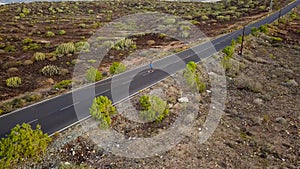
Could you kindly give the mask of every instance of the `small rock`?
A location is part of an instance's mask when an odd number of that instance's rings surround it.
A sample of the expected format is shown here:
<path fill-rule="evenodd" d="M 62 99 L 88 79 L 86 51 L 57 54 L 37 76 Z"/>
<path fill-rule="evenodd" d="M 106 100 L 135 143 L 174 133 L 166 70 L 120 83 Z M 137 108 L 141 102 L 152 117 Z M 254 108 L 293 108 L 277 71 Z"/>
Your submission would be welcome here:
<path fill-rule="evenodd" d="M 188 103 L 189 101 L 190 100 L 186 97 L 181 97 L 183 98 L 180 98 L 177 100 L 181 103 Z"/>
<path fill-rule="evenodd" d="M 254 104 L 255 103 L 259 105 L 262 105 L 263 104 L 263 100 L 259 98 L 257 98 L 254 100 Z"/>
<path fill-rule="evenodd" d="M 287 120 L 286 119 L 282 117 L 279 117 L 275 119 L 275 122 L 282 124 L 286 124 L 287 122 Z"/>
<path fill-rule="evenodd" d="M 113 56 L 109 56 L 110 59 L 114 59 L 116 57 Z"/>
<path fill-rule="evenodd" d="M 68 162 L 63 163 L 66 165 L 70 165 L 70 163 Z"/>

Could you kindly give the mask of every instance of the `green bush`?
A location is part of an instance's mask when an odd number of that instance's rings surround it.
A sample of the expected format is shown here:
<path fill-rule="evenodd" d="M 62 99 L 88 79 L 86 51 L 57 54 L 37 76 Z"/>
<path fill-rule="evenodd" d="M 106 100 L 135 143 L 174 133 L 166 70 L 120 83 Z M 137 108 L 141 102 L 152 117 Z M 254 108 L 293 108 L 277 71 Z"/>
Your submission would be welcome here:
<path fill-rule="evenodd" d="M 5 52 L 16 52 L 17 50 L 14 45 L 9 45 L 4 48 Z"/>
<path fill-rule="evenodd" d="M 56 34 L 50 31 L 47 31 L 46 33 L 46 37 L 54 37 L 55 35 Z"/>
<path fill-rule="evenodd" d="M 169 113 L 169 110 L 167 106 L 167 102 L 156 96 L 149 96 L 145 95 L 140 98 L 140 102 L 141 106 L 143 109 L 144 110 L 140 111 L 140 117 L 144 120 L 149 121 L 147 122 L 152 122 L 154 121 L 158 123 L 162 121 Z"/>
<path fill-rule="evenodd" d="M 111 66 L 110 67 L 110 73 L 113 74 L 118 74 L 126 71 L 126 66 L 123 64 L 119 62 L 113 62 Z"/>
<path fill-rule="evenodd" d="M 223 53 L 227 55 L 225 56 L 229 56 L 227 57 L 232 58 L 234 53 L 234 47 L 235 49 L 234 45 L 229 45 L 231 46 L 228 46 L 223 49 Z"/>
<path fill-rule="evenodd" d="M 209 17 L 205 15 L 203 15 L 202 17 L 201 15 L 201 20 L 205 21 L 209 19 Z"/>
<path fill-rule="evenodd" d="M 140 97 L 139 102 L 140 105 L 142 110 L 144 110 L 148 111 L 149 110 L 151 106 L 150 99 L 148 95 L 143 95 L 145 96 Z"/>
<path fill-rule="evenodd" d="M 4 112 L 4 110 L 0 109 L 0 114 L 1 116 Z"/>
<path fill-rule="evenodd" d="M 75 42 L 75 47 L 77 52 L 83 51 L 84 52 L 89 52 L 90 46 L 91 45 L 87 42 L 77 42 L 76 44 Z"/>
<path fill-rule="evenodd" d="M 102 79 L 102 75 L 100 71 L 97 69 L 93 67 L 92 67 L 88 69 L 86 73 L 86 80 L 89 82 L 94 82 L 98 81 Z"/>
<path fill-rule="evenodd" d="M 58 34 L 61 35 L 65 35 L 66 33 L 66 31 L 64 30 L 59 30 Z"/>
<path fill-rule="evenodd" d="M 113 47 L 114 49 L 119 50 L 132 49 L 136 49 L 136 45 L 134 41 L 132 39 L 128 39 L 127 38 L 123 39 L 117 42 Z"/>
<path fill-rule="evenodd" d="M 110 100 L 105 96 L 99 96 L 93 100 L 93 102 L 89 110 L 92 117 L 93 118 L 100 121 L 100 128 L 104 128 L 105 129 L 109 127 L 111 123 L 111 115 L 117 114 L 116 113 L 116 109 L 112 104 L 111 100 Z"/>
<path fill-rule="evenodd" d="M 10 77 L 12 78 L 8 78 L 6 81 L 6 85 L 9 87 L 15 88 L 20 86 L 22 83 L 22 81 L 20 77 Z"/>
<path fill-rule="evenodd" d="M 22 44 L 29 44 L 33 42 L 33 39 L 29 38 L 25 38 L 22 42 Z"/>
<path fill-rule="evenodd" d="M 187 84 L 192 88 L 196 88 L 197 89 L 199 93 L 201 93 L 205 91 L 206 87 L 205 83 L 201 82 L 201 81 L 198 74 L 197 69 L 197 65 L 196 63 L 191 61 L 192 62 L 189 62 L 186 66 L 186 68 L 183 74 L 183 76 L 186 80 Z"/>
<path fill-rule="evenodd" d="M 23 46 L 22 50 L 23 48 L 23 51 L 26 51 L 31 50 L 29 51 L 37 50 L 41 49 L 41 45 L 36 43 L 31 43 L 27 46 Z"/>
<path fill-rule="evenodd" d="M 57 83 L 52 87 L 55 89 L 67 89 L 71 87 L 72 85 L 72 80 L 63 80 Z"/>
<path fill-rule="evenodd" d="M 78 25 L 78 28 L 86 28 L 87 27 L 85 23 L 82 23 Z"/>
<path fill-rule="evenodd" d="M 283 41 L 283 39 L 279 37 L 271 37 L 271 41 L 274 43 L 281 42 Z"/>
<path fill-rule="evenodd" d="M 20 126 L 19 124 L 14 127 L 6 138 L 2 138 L 0 144 L 0 165 L 4 168 L 10 168 L 12 165 L 22 161 L 24 161 L 28 159 L 31 159 L 35 161 L 39 160 L 41 156 L 41 154 L 45 153 L 49 143 L 50 143 L 52 139 L 46 134 L 43 133 L 40 125 L 36 125 L 36 129 L 32 129 L 30 125 L 24 123 Z"/>
<path fill-rule="evenodd" d="M 70 43 L 64 43 L 59 45 L 56 49 L 56 53 L 59 54 L 74 54 L 76 50 L 75 46 L 73 42 L 68 42 Z"/>
<path fill-rule="evenodd" d="M 237 38 L 237 41 L 240 45 L 242 42 L 242 36 L 240 36 Z"/>
<path fill-rule="evenodd" d="M 44 66 L 41 71 L 43 75 L 48 76 L 50 76 L 59 75 L 60 71 L 60 69 L 55 65 L 46 65 L 48 66 Z"/>
<path fill-rule="evenodd" d="M 22 9 L 22 13 L 26 14 L 26 15 L 30 13 L 31 11 L 31 9 L 29 9 L 25 7 L 25 8 Z"/>
<path fill-rule="evenodd" d="M 263 25 L 259 27 L 258 30 L 263 33 L 268 33 L 269 32 L 268 25 Z"/>
<path fill-rule="evenodd" d="M 38 52 L 34 54 L 34 60 L 37 61 L 42 61 L 46 59 L 46 55 L 44 53 Z"/>

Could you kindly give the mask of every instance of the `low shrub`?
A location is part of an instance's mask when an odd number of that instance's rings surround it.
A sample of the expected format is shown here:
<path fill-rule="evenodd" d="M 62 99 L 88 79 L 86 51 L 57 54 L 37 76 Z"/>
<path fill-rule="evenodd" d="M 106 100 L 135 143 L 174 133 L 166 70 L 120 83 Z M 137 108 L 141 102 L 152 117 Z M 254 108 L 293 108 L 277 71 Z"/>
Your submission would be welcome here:
<path fill-rule="evenodd" d="M 110 100 L 105 96 L 99 96 L 93 100 L 93 102 L 89 110 L 92 117 L 93 118 L 99 121 L 100 121 L 100 128 L 101 128 L 105 129 L 109 127 L 111 123 L 111 115 L 113 115 L 117 113 L 116 109 L 112 104 L 111 100 Z"/>
<path fill-rule="evenodd" d="M 42 155 L 46 151 L 49 144 L 52 140 L 48 135 L 43 133 L 39 124 L 33 130 L 30 124 L 23 123 L 22 125 L 16 125 L 6 137 L 1 139 L 0 144 L 0 166 L 3 168 L 10 168 L 16 164 L 30 159 L 32 161 L 36 162 L 41 159 Z"/>
<path fill-rule="evenodd" d="M 37 50 L 41 49 L 41 45 L 36 43 L 31 43 L 27 46 L 24 46 L 22 47 L 23 51 L 28 51 L 29 50 L 30 51 Z"/>
<path fill-rule="evenodd" d="M 72 80 L 63 80 L 59 82 L 52 87 L 55 89 L 70 89 L 68 88 L 72 87 Z"/>
<path fill-rule="evenodd" d="M 192 88 L 193 88 L 197 89 L 199 93 L 201 93 L 205 91 L 206 87 L 205 83 L 202 82 L 199 77 L 197 69 L 197 65 L 196 63 L 191 61 L 186 66 L 186 68 L 183 74 L 183 76 L 186 80 L 187 84 Z"/>
<path fill-rule="evenodd" d="M 147 122 L 152 122 L 154 121 L 158 123 L 162 121 L 169 113 L 169 109 L 167 106 L 167 102 L 156 96 L 148 96 L 146 95 L 141 97 L 139 103 L 140 101 L 141 106 L 143 109 L 144 110 L 140 111 L 140 117 L 144 120 L 149 121 Z"/>
<path fill-rule="evenodd" d="M 73 42 L 68 42 L 70 43 L 64 43 L 59 45 L 56 49 L 56 53 L 59 54 L 74 54 L 76 50 L 76 48 Z"/>
<path fill-rule="evenodd" d="M 46 37 L 54 37 L 55 35 L 56 34 L 50 31 L 47 31 L 46 33 Z"/>
<path fill-rule="evenodd" d="M 234 50 L 235 46 L 233 45 L 229 45 L 231 46 L 228 46 L 223 49 L 223 53 L 226 54 L 227 57 L 232 58 L 234 53 Z"/>
<path fill-rule="evenodd" d="M 89 52 L 90 46 L 91 45 L 87 42 L 77 42 L 76 44 L 75 42 L 75 47 L 77 52 L 81 52 L 79 51 L 85 52 Z"/>
<path fill-rule="evenodd" d="M 113 74 L 117 74 L 122 73 L 126 71 L 126 66 L 123 64 L 119 62 L 113 62 L 111 66 L 110 67 L 110 73 Z"/>
<path fill-rule="evenodd" d="M 43 75 L 48 76 L 50 76 L 59 75 L 60 71 L 59 67 L 58 67 L 55 65 L 48 65 L 44 67 L 43 67 L 41 71 Z"/>
<path fill-rule="evenodd" d="M 64 30 L 59 30 L 58 33 L 60 35 L 65 35 L 66 33 L 66 31 Z"/>
<path fill-rule="evenodd" d="M 25 38 L 22 42 L 22 44 L 29 44 L 33 42 L 33 39 L 29 38 Z"/>
<path fill-rule="evenodd" d="M 100 71 L 97 69 L 93 67 L 92 67 L 88 69 L 86 73 L 86 80 L 89 82 L 94 82 L 98 81 L 102 79 L 102 75 Z"/>
<path fill-rule="evenodd" d="M 6 52 L 16 52 L 17 50 L 15 46 L 13 45 L 9 45 L 5 47 L 4 50 Z"/>
<path fill-rule="evenodd" d="M 151 105 L 149 96 L 147 95 L 143 95 L 145 96 L 140 97 L 139 102 L 140 105 L 142 110 L 146 111 L 150 109 Z"/>
<path fill-rule="evenodd" d="M 15 88 L 19 87 L 22 83 L 22 81 L 20 77 L 10 77 L 12 78 L 8 78 L 6 81 L 6 84 L 8 87 Z"/>
<path fill-rule="evenodd" d="M 282 38 L 278 37 L 271 37 L 271 41 L 274 43 L 282 42 L 284 40 Z"/>
<path fill-rule="evenodd" d="M 33 55 L 35 56 L 33 56 L 35 61 L 42 61 L 46 59 L 46 55 L 44 53 L 38 52 Z"/>
<path fill-rule="evenodd" d="M 136 49 L 136 45 L 134 41 L 132 39 L 128 39 L 127 38 L 123 39 L 117 42 L 113 47 L 114 49 L 119 50 L 132 49 Z"/>
<path fill-rule="evenodd" d="M 269 31 L 268 25 L 263 25 L 259 27 L 258 30 L 263 33 L 266 33 L 266 35 Z"/>

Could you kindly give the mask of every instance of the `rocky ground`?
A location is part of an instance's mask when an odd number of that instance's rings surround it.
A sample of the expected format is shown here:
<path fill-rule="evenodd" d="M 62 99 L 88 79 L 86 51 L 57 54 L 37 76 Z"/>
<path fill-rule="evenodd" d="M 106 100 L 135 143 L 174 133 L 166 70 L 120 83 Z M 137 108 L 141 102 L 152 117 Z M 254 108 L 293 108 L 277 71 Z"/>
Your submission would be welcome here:
<path fill-rule="evenodd" d="M 284 18 L 279 22 L 270 25 L 268 33 L 259 33 L 254 36 L 250 35 L 246 39 L 244 52 L 242 56 L 235 54 L 230 63 L 230 67 L 226 73 L 227 85 L 227 98 L 224 113 L 218 126 L 210 138 L 204 144 L 199 144 L 198 134 L 201 128 L 210 103 L 210 96 L 208 91 L 201 95 L 199 107 L 203 114 L 198 112 L 196 123 L 190 132 L 174 147 L 167 151 L 148 158 L 128 158 L 117 156 L 96 146 L 93 140 L 78 125 L 60 134 L 54 136 L 55 140 L 49 150 L 42 163 L 33 165 L 27 164 L 29 166 L 39 168 L 50 168 L 65 167 L 75 168 L 75 164 L 80 165 L 78 168 L 176 168 L 189 168 L 193 169 L 204 168 L 290 168 L 295 169 L 300 167 L 300 106 L 300 36 L 299 31 L 300 25 L 299 8 L 295 14 Z M 155 135 L 159 126 L 152 124 L 142 130 L 129 131 L 130 136 L 138 135 L 145 137 L 149 137 L 146 133 Z M 129 124 L 116 117 L 115 123 L 112 127 L 118 130 L 132 129 Z M 172 79 L 157 85 L 145 92 L 150 92 L 170 83 Z M 274 37 L 280 37 L 282 40 L 275 40 Z M 176 92 L 168 94 L 175 96 Z M 240 45 L 235 46 L 237 51 Z M 150 126 L 155 128 L 147 130 Z"/>

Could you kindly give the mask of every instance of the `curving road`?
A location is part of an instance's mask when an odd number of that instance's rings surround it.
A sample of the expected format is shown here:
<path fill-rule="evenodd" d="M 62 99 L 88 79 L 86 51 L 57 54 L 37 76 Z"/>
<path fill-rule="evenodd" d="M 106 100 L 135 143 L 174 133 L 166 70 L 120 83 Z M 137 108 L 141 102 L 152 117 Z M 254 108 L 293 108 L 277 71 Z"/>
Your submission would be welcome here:
<path fill-rule="evenodd" d="M 190 61 L 198 62 L 212 55 L 216 52 L 231 44 L 232 39 L 236 39 L 243 34 L 243 30 L 241 29 L 225 35 L 213 40 L 187 50 L 167 57 L 153 63 L 153 64 L 156 69 L 153 73 L 148 73 L 148 66 L 143 66 L 133 70 L 121 74 L 117 79 L 117 83 L 118 85 L 111 87 L 112 78 L 95 83 L 94 89 L 92 85 L 73 91 L 73 95 L 79 96 L 80 100 L 73 103 L 72 93 L 67 93 L 57 97 L 34 104 L 0 117 L 0 137 L 4 137 L 17 124 L 28 123 L 34 126 L 41 124 L 43 132 L 50 134 L 60 131 L 76 123 L 89 117 L 89 108 L 92 102 L 94 93 L 96 96 L 103 95 L 112 99 L 111 90 L 118 93 L 118 97 L 114 97 L 114 104 L 123 100 L 128 96 L 126 86 L 130 86 L 129 94 L 132 95 L 140 90 L 150 86 L 178 71 L 184 69 L 185 65 L 182 62 L 188 63 Z M 249 25 L 245 27 L 245 33 L 246 35 L 251 33 L 251 28 L 274 22 L 279 17 L 280 13 L 279 11 L 263 19 Z M 281 15 L 284 15 L 300 4 L 300 0 L 297 0 L 281 10 Z M 174 62 L 175 55 L 181 59 Z M 75 114 L 75 104 L 77 109 L 80 114 Z M 198 58 L 197 54 L 202 57 Z"/>

